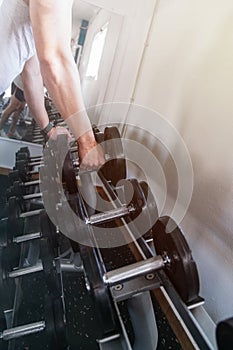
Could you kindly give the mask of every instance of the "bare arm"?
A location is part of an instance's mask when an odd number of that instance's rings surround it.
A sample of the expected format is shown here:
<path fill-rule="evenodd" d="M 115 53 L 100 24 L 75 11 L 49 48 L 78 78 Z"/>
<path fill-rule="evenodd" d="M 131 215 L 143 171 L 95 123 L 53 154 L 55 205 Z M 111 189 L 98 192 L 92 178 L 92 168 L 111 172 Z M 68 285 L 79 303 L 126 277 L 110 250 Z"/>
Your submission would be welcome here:
<path fill-rule="evenodd" d="M 72 130 L 79 144 L 80 152 L 80 156 L 83 160 L 87 152 L 96 146 L 95 138 L 91 129 L 91 125 L 86 113 L 81 90 L 79 75 L 70 48 L 72 0 L 29 0 L 30 14 L 35 42 L 40 65 L 41 73 L 46 87 L 58 110 L 69 125 L 70 118 L 72 118 L 72 125 L 76 130 Z M 91 160 L 94 166 L 104 162 L 103 155 L 97 152 L 92 157 L 97 158 Z M 83 130 L 86 132 L 79 132 Z"/>
<path fill-rule="evenodd" d="M 31 0 L 29 4 L 30 8 L 30 14 L 35 42 L 42 75 L 44 82 L 50 94 L 52 99 L 65 119 L 74 114 L 79 110 L 84 109 L 80 87 L 78 73 L 71 52 L 69 44 L 70 38 L 72 0 Z"/>
<path fill-rule="evenodd" d="M 21 75 L 24 88 L 24 95 L 29 107 L 32 114 L 37 123 L 40 127 L 42 129 L 46 127 L 49 121 L 49 120 L 44 104 L 44 90 L 42 78 L 40 72 L 39 64 L 36 56 L 34 56 L 25 63 L 23 71 Z"/>

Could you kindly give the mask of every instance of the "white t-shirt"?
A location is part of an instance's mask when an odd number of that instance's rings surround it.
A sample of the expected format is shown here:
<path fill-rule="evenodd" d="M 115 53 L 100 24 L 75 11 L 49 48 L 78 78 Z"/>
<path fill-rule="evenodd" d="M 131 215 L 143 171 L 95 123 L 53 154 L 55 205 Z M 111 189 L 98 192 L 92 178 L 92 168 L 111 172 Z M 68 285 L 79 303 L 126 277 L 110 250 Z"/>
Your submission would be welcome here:
<path fill-rule="evenodd" d="M 3 1 L 0 7 L 0 31 L 1 35 L 0 46 L 0 93 L 4 92 L 10 85 L 16 76 L 22 72 L 25 62 L 35 54 L 35 47 L 30 20 L 28 5 L 22 0 L 3 0 Z"/>
<path fill-rule="evenodd" d="M 23 85 L 20 73 L 14 80 L 14 84 L 20 89 L 23 91 L 24 89 L 23 90 Z"/>

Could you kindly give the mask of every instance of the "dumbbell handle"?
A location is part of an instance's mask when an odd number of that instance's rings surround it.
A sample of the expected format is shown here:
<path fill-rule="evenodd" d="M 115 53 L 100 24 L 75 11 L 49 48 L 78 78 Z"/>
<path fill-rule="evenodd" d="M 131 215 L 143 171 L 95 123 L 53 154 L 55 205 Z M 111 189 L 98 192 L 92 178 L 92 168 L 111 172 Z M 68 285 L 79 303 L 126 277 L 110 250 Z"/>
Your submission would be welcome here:
<path fill-rule="evenodd" d="M 23 183 L 22 182 L 22 186 L 26 187 L 30 186 L 34 186 L 35 184 L 35 186 L 40 184 L 42 182 L 39 180 L 33 180 L 35 181 L 31 181 Z"/>
<path fill-rule="evenodd" d="M 108 221 L 128 215 L 131 212 L 135 211 L 135 208 L 132 206 L 128 206 L 130 207 L 123 207 L 110 210 L 106 212 L 95 214 L 91 216 L 86 220 L 86 224 L 90 224 L 92 225 L 100 223 L 104 223 Z"/>
<path fill-rule="evenodd" d="M 38 160 L 40 161 L 34 161 L 27 164 L 29 166 L 36 166 L 43 165 L 44 164 L 42 160 Z"/>
<path fill-rule="evenodd" d="M 43 271 L 43 266 L 41 260 L 38 260 L 37 264 L 36 264 L 32 266 L 24 267 L 23 268 L 14 270 L 8 273 L 8 277 L 11 278 L 15 278 L 19 277 L 33 273 Z"/>
<path fill-rule="evenodd" d="M 39 142 L 44 141 L 44 138 L 42 137 L 40 136 L 42 135 L 35 137 L 33 137 L 33 141 L 35 142 Z"/>
<path fill-rule="evenodd" d="M 14 237 L 13 242 L 18 244 L 21 243 L 34 240 L 35 239 L 41 238 L 42 234 L 41 232 L 37 232 L 35 233 L 27 234 L 20 236 L 18 236 Z"/>
<path fill-rule="evenodd" d="M 24 267 L 20 269 L 16 269 L 8 273 L 8 277 L 11 278 L 15 278 L 20 277 L 33 273 L 43 271 L 43 264 L 41 260 L 37 260 L 39 261 L 34 265 L 26 267 Z M 66 259 L 61 259 L 60 262 L 60 270 L 66 272 L 78 272 L 83 271 L 83 268 L 75 265 L 75 264 Z"/>
<path fill-rule="evenodd" d="M 38 198 L 41 198 L 42 197 L 42 193 L 32 193 L 34 194 L 24 195 L 22 198 L 25 200 L 30 200 Z"/>
<path fill-rule="evenodd" d="M 38 170 L 31 170 L 33 171 L 29 171 L 28 174 L 31 175 L 35 175 L 39 174 Z"/>
<path fill-rule="evenodd" d="M 44 158 L 42 157 L 44 156 L 41 155 L 37 156 L 32 156 L 28 158 L 32 161 L 37 161 L 38 159 L 38 161 Z"/>
<path fill-rule="evenodd" d="M 110 271 L 104 274 L 103 279 L 106 284 L 110 286 L 111 286 L 123 283 L 124 281 L 133 279 L 140 276 L 149 274 L 156 270 L 158 270 L 164 268 L 167 264 L 171 263 L 167 255 L 163 256 L 159 255 L 148 259 L 140 261 L 133 264 L 124 266 L 120 268 Z"/>
<path fill-rule="evenodd" d="M 36 216 L 41 214 L 44 210 L 45 209 L 37 209 L 39 210 L 28 211 L 30 212 L 21 213 L 19 216 L 19 218 L 24 218 Z"/>
<path fill-rule="evenodd" d="M 0 332 L 0 339 L 7 340 L 5 341 L 9 340 L 32 334 L 43 331 L 45 329 L 46 325 L 45 326 L 45 321 L 40 321 L 38 322 L 32 323 L 7 329 L 2 332 Z"/>
<path fill-rule="evenodd" d="M 103 223 L 119 218 L 123 217 L 127 215 L 136 210 L 134 206 L 130 205 L 129 207 L 124 206 L 120 208 L 113 209 L 106 212 L 95 214 L 86 219 L 86 224 L 90 224 L 92 225 L 96 224 Z M 24 213 L 20 214 L 20 218 L 30 217 L 35 215 L 39 215 L 41 213 L 41 209 L 36 211 L 32 211 L 27 213 Z M 42 197 L 42 193 L 35 193 L 37 194 L 32 194 L 23 196 L 23 200 L 28 200 L 37 198 Z"/>

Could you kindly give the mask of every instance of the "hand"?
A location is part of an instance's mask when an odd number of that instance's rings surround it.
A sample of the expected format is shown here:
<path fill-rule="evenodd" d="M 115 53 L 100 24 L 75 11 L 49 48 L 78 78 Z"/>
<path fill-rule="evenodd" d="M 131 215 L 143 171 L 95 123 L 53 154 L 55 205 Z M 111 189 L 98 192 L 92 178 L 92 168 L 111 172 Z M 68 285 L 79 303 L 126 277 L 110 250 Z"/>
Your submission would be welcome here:
<path fill-rule="evenodd" d="M 92 170 L 97 168 L 105 163 L 105 159 L 104 152 L 101 146 L 98 144 L 96 142 L 92 131 L 88 131 L 78 139 L 78 149 L 80 161 L 80 169 Z"/>
<path fill-rule="evenodd" d="M 56 126 L 51 129 L 47 135 L 49 139 L 51 138 L 52 140 L 56 140 L 57 136 L 62 134 L 66 134 L 69 142 L 72 140 L 72 137 L 68 130 L 66 128 L 58 126 Z"/>

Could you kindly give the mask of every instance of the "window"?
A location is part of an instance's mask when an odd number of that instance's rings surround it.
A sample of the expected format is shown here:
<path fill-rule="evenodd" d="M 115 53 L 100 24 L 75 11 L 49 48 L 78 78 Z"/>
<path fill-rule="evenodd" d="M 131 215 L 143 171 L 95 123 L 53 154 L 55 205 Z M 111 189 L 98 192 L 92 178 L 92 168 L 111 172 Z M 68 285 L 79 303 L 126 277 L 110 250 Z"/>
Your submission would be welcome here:
<path fill-rule="evenodd" d="M 93 41 L 90 55 L 87 67 L 86 76 L 95 80 L 99 79 L 98 78 L 98 73 L 101 59 L 104 47 L 106 37 L 108 28 L 108 23 L 106 23 L 95 36 Z"/>

